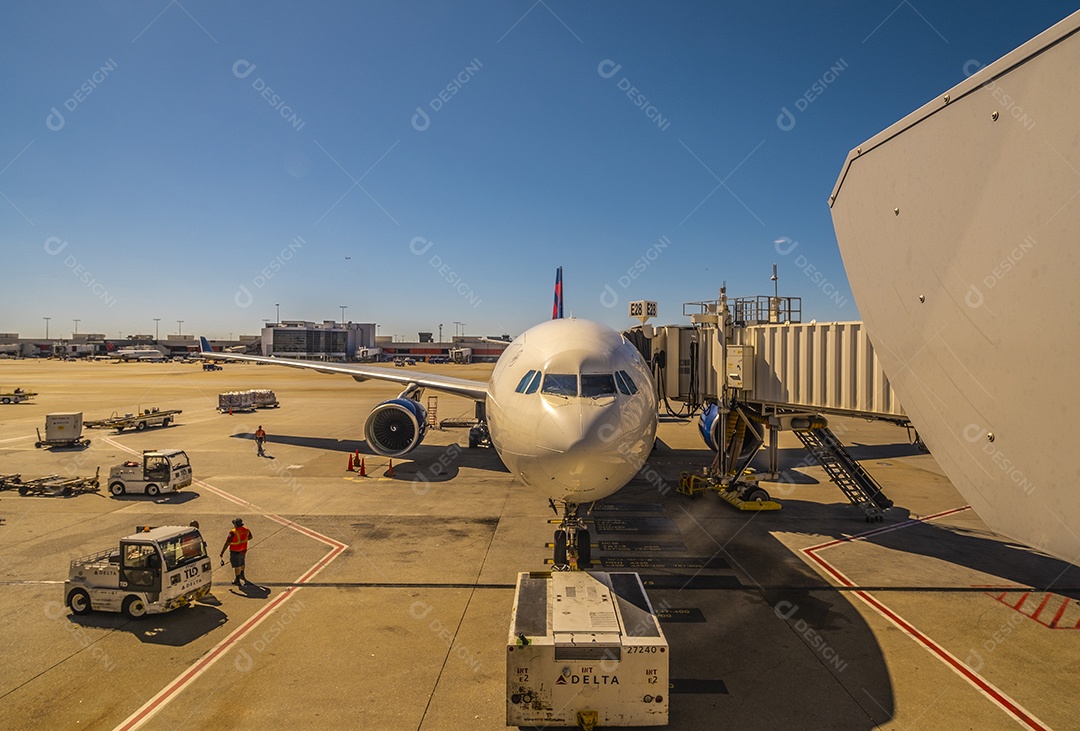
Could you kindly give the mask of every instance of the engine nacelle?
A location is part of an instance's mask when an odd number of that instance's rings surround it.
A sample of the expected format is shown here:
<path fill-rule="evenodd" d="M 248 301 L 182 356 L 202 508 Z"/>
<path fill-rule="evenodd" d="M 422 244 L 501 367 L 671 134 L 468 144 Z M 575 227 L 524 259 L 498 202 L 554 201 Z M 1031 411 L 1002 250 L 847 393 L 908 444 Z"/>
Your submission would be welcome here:
<path fill-rule="evenodd" d="M 719 406 L 715 403 L 711 403 L 708 407 L 703 410 L 699 420 L 698 427 L 703 439 L 708 447 L 714 452 L 718 450 L 718 445 L 721 441 L 721 435 L 717 432 L 722 423 L 720 417 Z"/>
<path fill-rule="evenodd" d="M 365 424 L 365 437 L 371 449 L 379 455 L 390 457 L 399 457 L 411 451 L 423 441 L 427 427 L 427 416 L 425 407 L 418 402 L 407 398 L 396 398 L 381 403 L 372 410 Z"/>

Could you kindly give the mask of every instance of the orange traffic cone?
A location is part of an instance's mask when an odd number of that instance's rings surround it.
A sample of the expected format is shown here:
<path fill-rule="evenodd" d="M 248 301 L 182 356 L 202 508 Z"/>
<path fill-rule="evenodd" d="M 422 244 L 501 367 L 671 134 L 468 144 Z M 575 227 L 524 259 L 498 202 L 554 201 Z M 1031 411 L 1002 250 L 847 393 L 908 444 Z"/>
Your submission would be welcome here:
<path fill-rule="evenodd" d="M 364 457 L 361 457 L 360 461 L 359 476 L 367 476 Z"/>
<path fill-rule="evenodd" d="M 228 413 L 230 416 L 233 415 L 233 410 L 231 406 Z"/>
<path fill-rule="evenodd" d="M 350 452 L 348 463 L 347 471 L 355 471 L 353 456 Z"/>
<path fill-rule="evenodd" d="M 394 476 L 392 458 L 389 462 L 389 466 L 387 474 L 387 476 L 392 478 Z"/>

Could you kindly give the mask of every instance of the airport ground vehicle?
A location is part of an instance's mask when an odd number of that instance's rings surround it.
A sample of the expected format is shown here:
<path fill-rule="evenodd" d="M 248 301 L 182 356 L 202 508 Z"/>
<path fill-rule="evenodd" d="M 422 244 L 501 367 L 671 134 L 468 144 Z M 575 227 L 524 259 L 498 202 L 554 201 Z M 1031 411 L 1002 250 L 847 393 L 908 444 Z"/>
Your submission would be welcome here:
<path fill-rule="evenodd" d="M 121 416 L 114 412 L 112 416 L 105 419 L 84 421 L 84 425 L 88 428 L 115 428 L 118 433 L 128 429 L 133 429 L 140 432 L 149 426 L 157 426 L 168 427 L 175 419 L 176 415 L 181 414 L 182 410 L 176 409 L 162 411 L 156 407 L 149 409 L 144 409 L 141 413 L 135 414 L 128 413 Z"/>
<path fill-rule="evenodd" d="M 196 527 L 164 526 L 144 529 L 120 539 L 119 545 L 70 562 L 69 576 L 64 585 L 64 602 L 74 613 L 81 615 L 93 610 L 122 612 L 132 619 L 165 612 L 190 604 L 209 593 L 212 581 L 212 563 L 207 554 L 205 542 Z"/>
<path fill-rule="evenodd" d="M 212 371 L 223 370 L 222 366 L 212 363 L 203 363 L 202 368 L 205 371 Z"/>
<path fill-rule="evenodd" d="M 5 404 L 16 403 L 16 404 L 30 399 L 37 395 L 36 393 L 27 391 L 21 388 L 16 388 L 11 392 L 0 392 L 0 403 Z"/>
<path fill-rule="evenodd" d="M 38 438 L 34 445 L 38 448 L 49 447 L 65 447 L 86 446 L 90 445 L 90 440 L 81 437 L 83 423 L 81 411 L 70 413 L 55 413 L 46 415 L 46 437 L 42 438 L 40 430 L 36 430 Z"/>
<path fill-rule="evenodd" d="M 170 449 L 166 450 L 148 450 L 143 452 L 141 461 L 129 460 L 111 468 L 108 482 L 110 492 L 115 496 L 131 493 L 143 493 L 154 496 L 166 491 L 177 491 L 192 484 L 192 471 L 187 454 L 183 450 Z"/>

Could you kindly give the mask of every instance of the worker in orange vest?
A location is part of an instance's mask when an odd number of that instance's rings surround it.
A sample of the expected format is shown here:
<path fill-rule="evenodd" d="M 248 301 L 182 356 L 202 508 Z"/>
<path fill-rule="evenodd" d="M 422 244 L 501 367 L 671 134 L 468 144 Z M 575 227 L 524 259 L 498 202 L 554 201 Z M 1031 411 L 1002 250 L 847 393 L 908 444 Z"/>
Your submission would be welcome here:
<path fill-rule="evenodd" d="M 254 435 L 257 446 L 257 453 L 259 457 L 264 456 L 264 444 L 266 437 L 266 432 L 263 430 L 262 425 L 259 425 Z"/>
<path fill-rule="evenodd" d="M 253 536 L 252 532 L 244 526 L 241 518 L 237 517 L 233 521 L 234 528 L 230 530 L 225 543 L 222 548 L 218 558 L 222 557 L 227 547 L 230 551 L 230 563 L 235 573 L 235 578 L 232 583 L 240 587 L 242 583 L 250 584 L 245 575 L 245 560 L 249 541 Z"/>

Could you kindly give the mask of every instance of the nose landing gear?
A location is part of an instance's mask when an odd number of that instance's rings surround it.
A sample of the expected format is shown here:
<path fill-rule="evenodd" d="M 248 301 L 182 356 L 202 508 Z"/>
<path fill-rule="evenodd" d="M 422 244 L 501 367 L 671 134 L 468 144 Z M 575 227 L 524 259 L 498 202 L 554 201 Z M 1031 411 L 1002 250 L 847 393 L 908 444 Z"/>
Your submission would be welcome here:
<path fill-rule="evenodd" d="M 554 536 L 554 547 L 553 570 L 560 571 L 587 570 L 591 567 L 591 538 L 583 520 L 579 517 L 578 510 L 579 506 L 575 504 L 565 503 L 562 521 Z M 558 515 L 558 510 L 552 501 L 552 507 Z"/>

